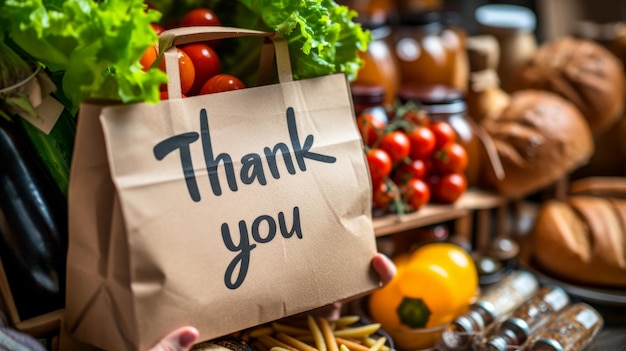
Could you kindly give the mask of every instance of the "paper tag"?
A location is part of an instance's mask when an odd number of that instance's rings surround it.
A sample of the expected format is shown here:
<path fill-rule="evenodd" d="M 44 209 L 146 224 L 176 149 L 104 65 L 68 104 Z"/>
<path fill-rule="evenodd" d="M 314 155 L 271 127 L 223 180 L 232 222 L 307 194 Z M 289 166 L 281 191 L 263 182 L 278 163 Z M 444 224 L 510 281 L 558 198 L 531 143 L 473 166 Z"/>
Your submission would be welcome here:
<path fill-rule="evenodd" d="M 52 129 L 56 123 L 64 109 L 64 105 L 57 100 L 53 96 L 49 95 L 56 90 L 56 87 L 44 71 L 40 71 L 37 76 L 38 87 L 32 89 L 40 94 L 29 95 L 31 102 L 35 108 L 37 115 L 35 116 L 23 113 L 19 115 L 47 135 Z"/>

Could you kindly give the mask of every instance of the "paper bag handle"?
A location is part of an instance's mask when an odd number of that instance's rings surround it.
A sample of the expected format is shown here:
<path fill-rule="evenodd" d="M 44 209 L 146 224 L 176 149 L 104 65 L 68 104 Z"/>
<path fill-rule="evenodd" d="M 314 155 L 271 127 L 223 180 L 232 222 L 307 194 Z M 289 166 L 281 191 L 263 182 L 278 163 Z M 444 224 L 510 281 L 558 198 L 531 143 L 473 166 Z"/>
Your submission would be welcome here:
<path fill-rule="evenodd" d="M 279 83 L 284 83 L 293 81 L 292 73 L 287 43 L 285 39 L 278 33 L 272 32 L 266 32 L 247 29 L 229 27 L 213 26 L 196 26 L 194 27 L 183 27 L 166 30 L 160 34 L 157 49 L 159 53 L 164 52 L 165 66 L 168 73 L 168 84 L 167 84 L 169 99 L 180 98 L 182 94 L 180 87 L 180 79 L 176 46 L 190 43 L 221 39 L 251 36 L 262 37 L 270 39 L 275 49 L 270 53 L 275 53 L 276 63 Z M 261 57 L 261 67 L 265 66 L 265 60 L 271 56 L 267 54 L 267 45 L 264 45 Z"/>

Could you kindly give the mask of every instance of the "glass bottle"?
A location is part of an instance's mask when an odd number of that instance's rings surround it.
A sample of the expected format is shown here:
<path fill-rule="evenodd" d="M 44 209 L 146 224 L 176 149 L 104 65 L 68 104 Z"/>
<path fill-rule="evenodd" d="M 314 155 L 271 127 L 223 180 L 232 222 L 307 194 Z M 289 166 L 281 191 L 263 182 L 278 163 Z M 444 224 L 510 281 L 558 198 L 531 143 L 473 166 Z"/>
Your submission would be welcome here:
<path fill-rule="evenodd" d="M 478 26 L 478 31 L 483 34 L 493 35 L 497 40 L 499 45 L 500 57 L 498 65 L 497 72 L 501 82 L 501 86 L 506 92 L 511 92 L 512 82 L 517 72 L 535 53 L 538 45 L 534 33 L 536 26 L 536 16 L 532 10 L 528 8 L 516 5 L 494 4 L 480 6 L 476 11 L 475 15 Z"/>
<path fill-rule="evenodd" d="M 569 304 L 570 300 L 566 292 L 562 289 L 556 286 L 547 286 L 542 288 L 534 295 L 516 309 L 490 333 L 487 338 L 477 338 L 474 340 L 486 339 L 486 341 L 481 340 L 479 344 L 475 345 L 475 350 L 503 351 L 520 348 L 532 333 L 553 320 L 561 310 Z"/>
<path fill-rule="evenodd" d="M 494 285 L 490 286 L 478 300 L 470 306 L 468 312 L 458 317 L 449 324 L 443 331 L 441 341 L 446 350 L 467 350 L 471 349 L 473 338 L 482 334 L 498 320 L 511 312 L 534 294 L 538 289 L 538 282 L 534 275 L 525 271 L 518 270 L 510 274 Z"/>
<path fill-rule="evenodd" d="M 480 150 L 481 146 L 476 134 L 476 126 L 474 122 L 467 114 L 467 106 L 462 92 L 455 87 L 443 85 L 427 85 L 407 84 L 402 87 L 399 93 L 399 100 L 404 103 L 411 101 L 418 103 L 424 109 L 431 121 L 444 121 L 450 124 L 455 131 L 457 136 L 457 140 L 465 149 L 468 155 L 468 165 L 465 171 L 469 187 L 477 184 L 480 170 Z"/>
<path fill-rule="evenodd" d="M 566 308 L 557 317 L 556 321 L 541 329 L 532 335 L 522 349 L 525 351 L 573 351 L 582 350 L 594 337 L 603 326 L 604 321 L 600 314 L 592 307 L 584 303 L 577 303 Z"/>
<path fill-rule="evenodd" d="M 463 92 L 467 91 L 468 65 L 466 51 L 463 45 L 464 39 L 454 30 L 443 25 L 439 11 L 411 13 L 413 12 L 400 13 L 400 24 L 395 26 L 391 36 L 393 51 L 398 63 L 401 80 L 401 85 L 408 84 L 441 84 L 455 87 Z"/>

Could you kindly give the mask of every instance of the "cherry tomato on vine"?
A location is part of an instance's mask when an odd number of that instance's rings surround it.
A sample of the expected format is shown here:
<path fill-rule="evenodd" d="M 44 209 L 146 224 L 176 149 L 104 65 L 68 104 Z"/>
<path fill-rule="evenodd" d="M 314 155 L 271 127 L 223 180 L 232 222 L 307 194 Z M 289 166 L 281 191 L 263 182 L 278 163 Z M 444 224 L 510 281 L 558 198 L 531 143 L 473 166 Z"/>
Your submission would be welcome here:
<path fill-rule="evenodd" d="M 409 156 L 411 145 L 409 138 L 404 132 L 399 130 L 395 130 L 388 133 L 383 136 L 380 142 L 378 147 L 386 151 L 392 159 L 392 163 L 397 163 Z"/>
<path fill-rule="evenodd" d="M 217 74 L 206 81 L 202 86 L 200 90 L 201 95 L 205 94 L 209 94 L 228 91 L 241 89 L 245 89 L 245 84 L 235 76 L 227 74 Z"/>
<path fill-rule="evenodd" d="M 407 204 L 411 206 L 412 210 L 416 211 L 421 208 L 428 203 L 430 199 L 431 193 L 430 189 L 425 181 L 421 179 L 411 178 L 403 187 L 403 195 Z"/>
<path fill-rule="evenodd" d="M 356 120 L 359 131 L 365 145 L 372 147 L 377 141 L 384 133 L 385 123 L 382 121 L 376 118 L 371 114 L 366 113 L 362 113 L 357 116 Z"/>
<path fill-rule="evenodd" d="M 417 110 L 411 109 L 407 111 L 402 115 L 402 119 L 411 123 L 416 126 L 424 126 L 428 127 L 430 125 L 430 121 L 426 113 L 422 110 Z"/>
<path fill-rule="evenodd" d="M 423 126 L 419 126 L 414 129 L 408 134 L 410 141 L 411 145 L 410 152 L 410 157 L 413 159 L 426 159 L 431 155 L 435 148 L 436 143 L 435 136 L 431 130 L 427 127 Z"/>
<path fill-rule="evenodd" d="M 444 145 L 448 143 L 456 141 L 456 133 L 450 124 L 444 121 L 436 121 L 430 124 L 430 128 L 435 136 L 436 142 L 436 149 L 440 148 Z"/>
<path fill-rule="evenodd" d="M 467 181 L 465 175 L 461 173 L 450 173 L 440 176 L 435 176 L 431 178 L 431 191 L 434 199 L 439 202 L 449 204 L 456 202 L 467 189 Z"/>
<path fill-rule="evenodd" d="M 178 64 L 180 76 L 182 94 L 187 94 L 193 85 L 195 78 L 195 68 L 192 61 L 188 55 L 181 49 L 177 48 L 178 56 Z M 163 58 L 160 63 L 160 69 L 166 73 L 165 62 L 165 58 Z M 163 85 L 161 90 L 166 89 L 166 85 Z"/>
<path fill-rule="evenodd" d="M 146 50 L 142 56 L 139 61 L 142 66 L 142 71 L 147 71 L 156 60 L 157 56 L 157 52 L 156 48 L 152 45 L 150 45 Z"/>
<path fill-rule="evenodd" d="M 366 152 L 366 159 L 369 167 L 370 175 L 372 181 L 372 185 L 375 187 L 387 177 L 390 175 L 392 167 L 392 161 L 390 156 L 384 150 L 376 148 L 372 148 Z"/>
<path fill-rule="evenodd" d="M 185 45 L 180 48 L 190 57 L 195 69 L 195 78 L 194 83 L 190 91 L 190 95 L 197 95 L 200 91 L 204 83 L 210 78 L 218 74 L 219 74 L 221 65 L 219 57 L 213 48 L 203 43 L 195 43 L 191 44 Z"/>
<path fill-rule="evenodd" d="M 456 142 L 448 143 L 433 153 L 432 158 L 433 166 L 436 172 L 443 173 L 463 172 L 466 168 L 468 163 L 468 155 L 464 147 Z"/>
<path fill-rule="evenodd" d="M 378 185 L 374 185 L 373 192 L 373 204 L 377 207 L 387 211 L 395 198 L 400 199 L 401 196 L 399 188 L 392 182 L 380 181 Z"/>
<path fill-rule="evenodd" d="M 413 178 L 424 179 L 426 174 L 426 163 L 422 160 L 418 159 L 416 160 L 412 160 L 408 162 L 402 162 L 395 168 L 393 178 L 396 183 L 401 184 L 405 184 L 409 180 Z"/>

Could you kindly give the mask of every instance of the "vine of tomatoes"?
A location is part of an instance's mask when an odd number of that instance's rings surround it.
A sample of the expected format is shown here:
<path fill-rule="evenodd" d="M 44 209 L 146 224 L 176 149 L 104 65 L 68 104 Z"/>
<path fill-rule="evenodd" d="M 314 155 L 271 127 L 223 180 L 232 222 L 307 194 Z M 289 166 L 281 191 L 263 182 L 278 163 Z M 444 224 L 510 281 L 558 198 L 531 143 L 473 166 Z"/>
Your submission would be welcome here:
<path fill-rule="evenodd" d="M 208 94 L 240 89 L 245 89 L 245 84 L 238 77 L 222 72 L 219 55 L 216 50 L 219 40 L 210 40 L 212 41 L 194 43 L 183 45 L 177 48 L 178 54 L 178 61 L 182 96 L 184 97 Z M 209 8 L 194 8 L 185 14 L 179 23 L 174 24 L 173 27 L 203 26 L 221 26 L 220 18 Z M 140 61 L 143 70 L 147 70 L 153 67 L 158 58 L 155 46 L 150 46 L 145 52 Z M 161 100 L 168 99 L 167 85 L 161 86 Z M 152 27 L 158 36 L 164 28 L 155 22 Z M 158 68 L 165 72 L 165 62 L 161 58 Z"/>
<path fill-rule="evenodd" d="M 388 212 L 404 213 L 415 212 L 429 203 L 437 203 L 450 204 L 456 202 L 467 189 L 467 180 L 464 173 L 468 163 L 468 155 L 465 149 L 458 141 L 454 129 L 446 121 L 434 121 L 413 103 L 409 103 L 396 108 L 394 117 L 388 123 L 376 118 L 365 111 L 356 116 L 357 125 L 365 146 L 365 152 L 373 188 L 373 203 L 375 208 Z"/>

